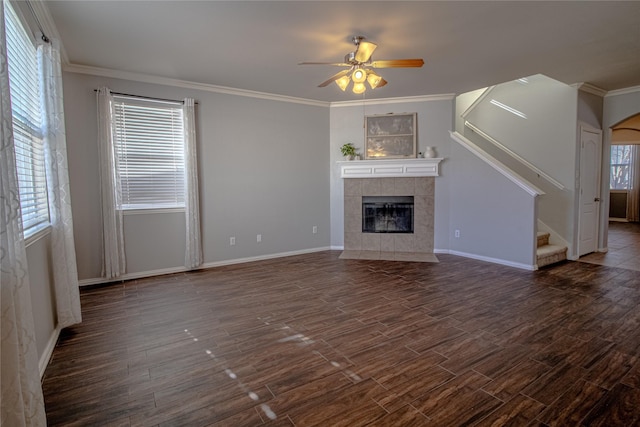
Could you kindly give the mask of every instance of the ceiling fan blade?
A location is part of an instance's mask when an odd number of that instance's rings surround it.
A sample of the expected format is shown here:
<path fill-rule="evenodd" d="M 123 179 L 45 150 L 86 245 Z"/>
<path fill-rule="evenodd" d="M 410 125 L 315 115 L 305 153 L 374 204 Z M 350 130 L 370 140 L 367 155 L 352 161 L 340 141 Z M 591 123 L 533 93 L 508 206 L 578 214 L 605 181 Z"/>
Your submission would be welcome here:
<path fill-rule="evenodd" d="M 372 54 L 377 47 L 375 43 L 364 41 L 360 41 L 357 50 L 355 54 L 355 60 L 362 63 L 369 61 Z"/>
<path fill-rule="evenodd" d="M 337 80 L 349 74 L 352 70 L 351 68 L 341 71 L 334 75 L 329 79 L 317 86 L 320 87 L 324 87 Z"/>
<path fill-rule="evenodd" d="M 300 65 L 324 65 L 341 66 L 345 66 L 349 67 L 353 64 L 343 63 L 323 62 L 301 62 L 297 64 Z"/>
<path fill-rule="evenodd" d="M 381 78 L 381 80 L 380 81 L 376 87 L 376 89 L 384 86 L 388 83 L 385 79 Z"/>
<path fill-rule="evenodd" d="M 387 60 L 377 60 L 372 62 L 371 66 L 375 68 L 394 68 L 417 67 L 422 67 L 424 64 L 424 60 L 419 58 L 415 59 L 409 59 Z"/>

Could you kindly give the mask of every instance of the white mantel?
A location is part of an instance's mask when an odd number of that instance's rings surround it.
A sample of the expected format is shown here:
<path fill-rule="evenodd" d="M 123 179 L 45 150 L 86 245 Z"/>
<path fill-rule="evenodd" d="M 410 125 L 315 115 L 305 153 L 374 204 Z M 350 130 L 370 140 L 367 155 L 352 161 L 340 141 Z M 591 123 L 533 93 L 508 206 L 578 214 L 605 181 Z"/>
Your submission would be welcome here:
<path fill-rule="evenodd" d="M 370 178 L 393 177 L 418 177 L 439 176 L 439 164 L 444 158 L 412 158 L 408 159 L 361 160 L 345 161 L 338 161 L 341 171 L 341 178 Z"/>

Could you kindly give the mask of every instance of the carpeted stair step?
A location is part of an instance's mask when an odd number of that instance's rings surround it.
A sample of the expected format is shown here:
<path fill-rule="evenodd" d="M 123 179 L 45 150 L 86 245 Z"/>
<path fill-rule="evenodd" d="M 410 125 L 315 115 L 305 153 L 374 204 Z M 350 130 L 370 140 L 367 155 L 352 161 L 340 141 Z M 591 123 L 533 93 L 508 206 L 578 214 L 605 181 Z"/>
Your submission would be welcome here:
<path fill-rule="evenodd" d="M 550 233 L 546 232 L 537 232 L 537 247 L 539 247 L 550 244 L 549 243 Z"/>
<path fill-rule="evenodd" d="M 538 268 L 548 265 L 566 260 L 567 247 L 563 246 L 553 245 L 546 244 L 537 248 L 537 264 Z"/>

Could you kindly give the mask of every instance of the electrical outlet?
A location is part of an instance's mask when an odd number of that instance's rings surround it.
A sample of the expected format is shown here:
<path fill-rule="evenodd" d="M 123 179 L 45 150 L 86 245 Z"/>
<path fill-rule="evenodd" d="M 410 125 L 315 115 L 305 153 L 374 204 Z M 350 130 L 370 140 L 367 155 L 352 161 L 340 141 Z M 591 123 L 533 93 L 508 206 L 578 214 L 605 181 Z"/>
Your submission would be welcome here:
<path fill-rule="evenodd" d="M 313 226 L 312 230 L 313 234 L 317 234 L 318 231 L 317 226 Z"/>
<path fill-rule="evenodd" d="M 230 245 L 232 246 L 236 244 L 236 238 L 234 237 L 230 237 Z"/>
<path fill-rule="evenodd" d="M 262 240 L 262 236 L 261 234 L 257 234 L 257 238 L 256 236 L 257 242 L 261 242 Z"/>
<path fill-rule="evenodd" d="M 454 233 L 455 238 L 460 238 L 460 230 L 458 229 L 456 229 Z"/>

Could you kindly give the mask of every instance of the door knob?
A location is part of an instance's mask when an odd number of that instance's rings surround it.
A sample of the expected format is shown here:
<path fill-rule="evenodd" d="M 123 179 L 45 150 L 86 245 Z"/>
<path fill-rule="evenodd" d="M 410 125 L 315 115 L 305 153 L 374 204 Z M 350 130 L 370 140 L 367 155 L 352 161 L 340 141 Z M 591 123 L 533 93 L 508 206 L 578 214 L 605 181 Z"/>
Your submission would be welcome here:
<path fill-rule="evenodd" d="M 594 202 L 599 202 L 601 199 L 597 197 L 595 199 L 594 197 Z"/>

